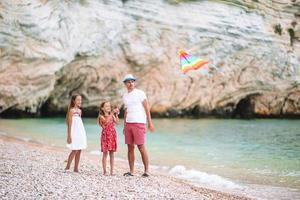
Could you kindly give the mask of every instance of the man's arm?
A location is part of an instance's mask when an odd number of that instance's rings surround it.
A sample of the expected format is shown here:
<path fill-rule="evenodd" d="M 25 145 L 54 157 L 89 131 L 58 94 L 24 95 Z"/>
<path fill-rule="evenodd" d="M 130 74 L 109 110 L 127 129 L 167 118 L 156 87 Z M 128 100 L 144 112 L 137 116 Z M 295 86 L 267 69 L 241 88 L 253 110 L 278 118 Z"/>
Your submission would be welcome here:
<path fill-rule="evenodd" d="M 154 128 L 152 122 L 150 110 L 148 101 L 147 100 L 146 98 L 142 103 L 146 113 L 148 125 L 148 129 L 152 132 L 154 131 Z"/>
<path fill-rule="evenodd" d="M 124 126 L 126 122 L 127 111 L 127 108 L 124 108 Z"/>
<path fill-rule="evenodd" d="M 123 128 L 124 126 L 123 130 L 123 134 L 125 134 L 125 129 L 126 119 L 127 113 L 127 109 L 125 106 L 124 111 L 124 124 Z"/>

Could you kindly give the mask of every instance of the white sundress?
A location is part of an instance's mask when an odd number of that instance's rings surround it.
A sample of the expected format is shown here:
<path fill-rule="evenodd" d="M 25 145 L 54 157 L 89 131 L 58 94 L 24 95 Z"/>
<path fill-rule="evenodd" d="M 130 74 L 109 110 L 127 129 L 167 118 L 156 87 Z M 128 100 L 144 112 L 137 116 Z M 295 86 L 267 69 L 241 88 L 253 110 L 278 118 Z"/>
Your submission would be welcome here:
<path fill-rule="evenodd" d="M 72 150 L 78 150 L 85 149 L 87 146 L 87 141 L 85 129 L 81 118 L 81 110 L 79 109 L 72 109 L 73 111 L 72 121 L 71 128 L 71 144 L 67 144 L 67 147 Z"/>

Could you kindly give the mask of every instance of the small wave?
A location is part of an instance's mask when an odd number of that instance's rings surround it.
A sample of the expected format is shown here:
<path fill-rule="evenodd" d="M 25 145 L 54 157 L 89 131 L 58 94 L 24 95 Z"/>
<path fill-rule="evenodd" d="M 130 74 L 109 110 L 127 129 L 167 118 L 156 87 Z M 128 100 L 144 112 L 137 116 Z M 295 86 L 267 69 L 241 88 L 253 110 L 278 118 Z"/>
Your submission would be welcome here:
<path fill-rule="evenodd" d="M 277 171 L 269 169 L 256 169 L 252 171 L 255 173 L 265 175 L 271 175 L 283 177 L 299 177 L 300 175 L 300 171 Z M 249 169 L 250 171 L 252 170 L 250 169 Z"/>
<path fill-rule="evenodd" d="M 96 155 L 101 155 L 101 152 L 98 150 L 94 150 L 89 152 L 91 153 L 89 154 Z"/>
<path fill-rule="evenodd" d="M 45 142 L 40 140 L 34 139 L 28 137 L 14 136 L 13 137 L 15 138 L 22 141 L 32 143 L 43 145 L 48 144 L 46 143 Z"/>
<path fill-rule="evenodd" d="M 169 172 L 167 171 L 171 168 L 167 166 L 153 165 L 149 165 L 150 169 L 158 171 Z M 101 151 L 97 150 L 93 150 L 89 152 L 90 154 L 95 155 L 100 155 L 102 154 Z M 115 161 L 127 162 L 126 163 L 129 161 L 126 159 L 124 159 L 119 157 L 115 157 Z M 135 164 L 135 166 L 139 168 L 143 168 L 145 166 L 141 163 L 136 161 Z"/>
<path fill-rule="evenodd" d="M 157 171 L 168 172 L 168 170 L 171 168 L 167 166 L 152 165 L 150 165 L 150 168 Z"/>
<path fill-rule="evenodd" d="M 31 137 L 27 137 L 21 136 L 11 135 L 5 132 L 0 131 L 0 135 L 5 136 L 9 138 L 15 139 L 20 141 L 32 143 L 39 144 L 43 145 L 46 144 L 46 143 L 40 140 L 29 138 Z"/>
<path fill-rule="evenodd" d="M 0 135 L 8 136 L 6 135 L 9 135 L 5 132 L 0 131 Z"/>
<path fill-rule="evenodd" d="M 38 142 L 31 139 L 32 138 L 25 137 L 15 136 L 16 139 L 27 142 Z"/>
<path fill-rule="evenodd" d="M 281 175 L 281 176 L 292 177 L 300 177 L 300 171 L 294 171 L 290 172 L 286 172 L 282 174 Z"/>
<path fill-rule="evenodd" d="M 214 174 L 210 174 L 192 169 L 187 169 L 183 166 L 182 165 L 178 165 L 174 167 L 169 171 L 169 174 L 179 178 L 184 179 L 190 180 L 196 183 L 210 187 L 224 188 L 231 189 L 243 189 L 243 187 L 227 179 L 220 176 Z"/>

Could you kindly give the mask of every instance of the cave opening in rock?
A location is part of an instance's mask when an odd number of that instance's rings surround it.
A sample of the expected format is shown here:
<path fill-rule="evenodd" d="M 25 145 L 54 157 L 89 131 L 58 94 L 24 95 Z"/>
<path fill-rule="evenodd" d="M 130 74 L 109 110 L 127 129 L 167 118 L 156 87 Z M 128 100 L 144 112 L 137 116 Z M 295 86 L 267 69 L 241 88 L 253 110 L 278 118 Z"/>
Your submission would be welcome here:
<path fill-rule="evenodd" d="M 44 117 L 64 117 L 66 114 L 66 110 L 61 110 L 56 107 L 56 105 L 55 107 L 51 101 L 51 99 L 47 99 L 42 105 L 39 110 L 38 113 L 39 116 Z"/>
<path fill-rule="evenodd" d="M 49 100 L 49 98 L 41 107 L 40 111 L 40 115 L 44 117 L 50 116 L 49 115 L 49 102 L 50 104 Z"/>
<path fill-rule="evenodd" d="M 31 113 L 26 111 L 25 109 L 25 111 L 12 108 L 10 108 L 5 110 L 0 114 L 0 118 L 19 118 L 30 117 L 34 117 L 34 114 Z"/>
<path fill-rule="evenodd" d="M 240 118 L 244 119 L 253 118 L 254 116 L 254 106 L 251 100 L 251 96 L 248 96 L 240 100 L 236 106 L 236 107 L 233 112 L 232 117 L 235 118 Z"/>

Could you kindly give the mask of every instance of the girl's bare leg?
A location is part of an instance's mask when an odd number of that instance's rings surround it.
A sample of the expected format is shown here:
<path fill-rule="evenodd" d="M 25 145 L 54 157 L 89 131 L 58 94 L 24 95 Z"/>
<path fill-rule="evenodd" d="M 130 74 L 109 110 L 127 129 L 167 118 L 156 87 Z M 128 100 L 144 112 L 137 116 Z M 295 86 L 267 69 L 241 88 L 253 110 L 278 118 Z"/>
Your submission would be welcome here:
<path fill-rule="evenodd" d="M 80 159 L 81 151 L 82 150 L 77 150 L 77 152 L 75 156 L 75 161 L 74 172 L 78 172 L 78 167 Z"/>
<path fill-rule="evenodd" d="M 102 165 L 103 171 L 103 175 L 106 175 L 106 162 L 108 153 L 107 152 L 103 152 L 102 159 Z"/>
<path fill-rule="evenodd" d="M 68 158 L 67 166 L 66 166 L 65 170 L 69 170 L 70 168 L 70 164 L 71 166 L 72 160 L 73 160 L 76 153 L 76 150 L 72 150 L 69 155 Z"/>
<path fill-rule="evenodd" d="M 110 175 L 113 175 L 114 165 L 114 152 L 112 151 L 109 152 L 110 160 Z"/>

